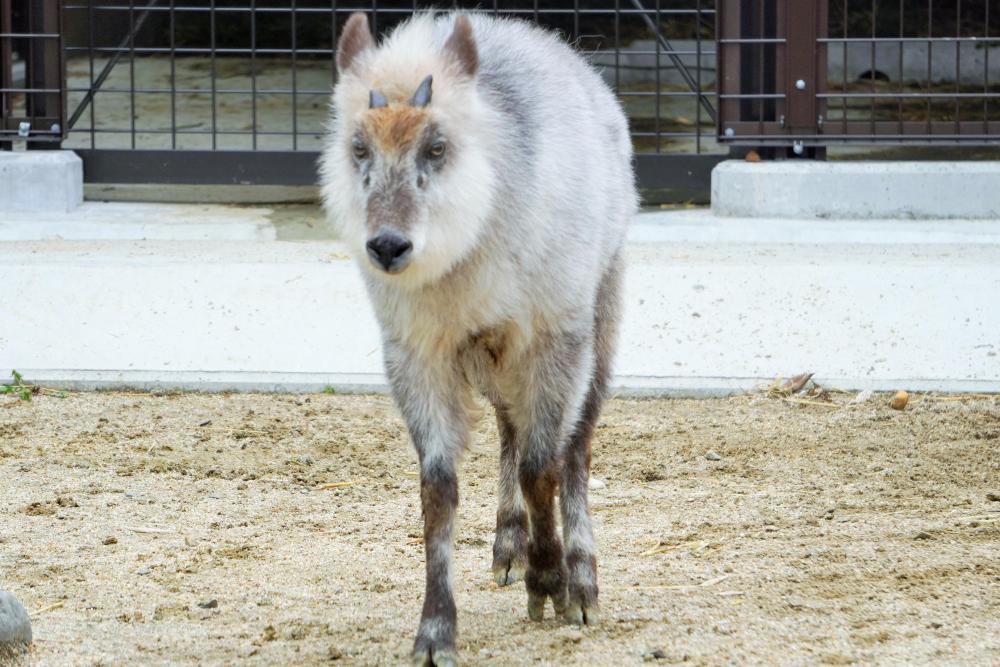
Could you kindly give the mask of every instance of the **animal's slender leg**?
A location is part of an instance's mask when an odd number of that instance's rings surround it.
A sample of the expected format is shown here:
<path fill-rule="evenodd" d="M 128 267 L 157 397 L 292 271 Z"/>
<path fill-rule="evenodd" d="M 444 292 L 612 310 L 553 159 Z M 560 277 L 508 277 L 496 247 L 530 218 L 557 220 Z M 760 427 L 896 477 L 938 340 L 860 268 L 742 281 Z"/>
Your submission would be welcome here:
<path fill-rule="evenodd" d="M 423 512 L 426 565 L 426 583 L 424 603 L 412 656 L 414 665 L 455 665 L 456 609 L 453 592 L 452 573 L 453 529 L 458 499 L 457 458 L 468 439 L 468 388 L 452 364 L 421 363 L 407 354 L 404 349 L 389 342 L 386 346 L 386 367 L 394 395 L 406 422 L 419 458 L 421 503 Z"/>
<path fill-rule="evenodd" d="M 498 505 L 492 569 L 494 579 L 499 586 L 507 586 L 523 579 L 527 562 L 528 536 L 528 516 L 520 485 L 518 471 L 518 446 L 516 432 L 504 405 L 498 404 L 496 409 L 501 448 L 498 488 Z"/>
<path fill-rule="evenodd" d="M 561 455 L 570 430 L 577 420 L 589 377 L 589 369 L 592 363 L 592 335 L 588 329 L 582 333 L 561 334 L 539 344 L 528 364 L 519 410 L 512 411 L 520 447 L 519 477 L 530 520 L 530 539 L 525 583 L 528 595 L 528 616 L 533 620 L 542 620 L 547 599 L 551 598 L 557 615 L 565 614 L 566 603 L 566 572 L 560 540 L 557 531 L 554 497 L 560 478 Z"/>
<path fill-rule="evenodd" d="M 598 591 L 596 545 L 594 540 L 588 503 L 588 484 L 591 459 L 591 442 L 610 379 L 620 305 L 621 264 L 617 256 L 600 286 L 596 302 L 594 347 L 595 353 L 594 373 L 580 417 L 567 446 L 560 495 L 568 583 L 566 620 L 571 623 L 593 625 L 598 621 Z"/>

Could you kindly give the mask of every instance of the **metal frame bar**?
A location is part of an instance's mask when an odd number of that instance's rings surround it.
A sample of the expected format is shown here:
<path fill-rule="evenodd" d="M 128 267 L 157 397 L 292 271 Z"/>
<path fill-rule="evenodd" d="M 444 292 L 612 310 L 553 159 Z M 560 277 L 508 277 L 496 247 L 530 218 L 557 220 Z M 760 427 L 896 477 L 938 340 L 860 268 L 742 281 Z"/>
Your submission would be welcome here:
<path fill-rule="evenodd" d="M 223 185 L 310 185 L 318 182 L 317 165 L 319 153 L 307 151 L 185 151 L 162 150 L 156 151 L 130 150 L 85 149 L 76 151 L 83 161 L 86 183 L 218 184 Z M 707 201 L 711 170 L 727 155 L 658 154 L 638 154 L 635 159 L 635 168 L 640 187 L 646 190 L 654 190 L 670 199 Z"/>
<path fill-rule="evenodd" d="M 6 91 L 13 87 L 13 63 L 12 44 L 8 34 L 13 32 L 11 0 L 0 0 L 0 32 L 4 33 L 0 38 L 0 131 L 6 128 L 7 120 L 13 113 L 13 93 Z M 0 135 L 0 150 L 9 150 L 12 146 L 9 141 L 3 141 Z"/>

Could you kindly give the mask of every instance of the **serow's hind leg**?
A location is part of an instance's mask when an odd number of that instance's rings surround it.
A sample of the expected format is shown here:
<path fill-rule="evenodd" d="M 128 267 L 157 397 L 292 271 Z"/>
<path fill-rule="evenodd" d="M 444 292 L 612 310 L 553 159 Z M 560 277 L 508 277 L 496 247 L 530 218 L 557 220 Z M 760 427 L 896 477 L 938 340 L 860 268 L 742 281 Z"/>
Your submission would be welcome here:
<path fill-rule="evenodd" d="M 530 539 L 528 550 L 528 566 L 525 576 L 529 618 L 536 621 L 543 619 L 547 599 L 551 599 L 557 616 L 565 615 L 566 608 L 566 572 L 561 541 L 557 531 L 555 496 L 560 480 L 563 451 L 571 428 L 580 410 L 593 360 L 592 336 L 589 330 L 582 333 L 566 333 L 541 343 L 531 354 L 523 384 L 524 392 L 510 412 L 517 431 L 521 458 L 518 466 L 521 487 L 529 515 Z"/>
<path fill-rule="evenodd" d="M 515 430 L 504 406 L 496 405 L 497 419 L 501 443 L 498 508 L 496 522 L 496 534 L 493 549 L 492 571 L 495 582 L 500 586 L 507 586 L 523 579 L 527 565 L 528 535 L 528 517 L 520 485 L 518 473 L 518 448 Z"/>
<path fill-rule="evenodd" d="M 567 602 L 564 616 L 568 623 L 594 625 L 598 620 L 598 589 L 596 549 L 588 503 L 588 485 L 591 460 L 591 443 L 602 405 L 608 390 L 619 314 L 620 261 L 616 259 L 600 286 L 595 309 L 594 374 L 578 423 L 569 439 L 565 453 L 560 497 L 567 575 Z"/>

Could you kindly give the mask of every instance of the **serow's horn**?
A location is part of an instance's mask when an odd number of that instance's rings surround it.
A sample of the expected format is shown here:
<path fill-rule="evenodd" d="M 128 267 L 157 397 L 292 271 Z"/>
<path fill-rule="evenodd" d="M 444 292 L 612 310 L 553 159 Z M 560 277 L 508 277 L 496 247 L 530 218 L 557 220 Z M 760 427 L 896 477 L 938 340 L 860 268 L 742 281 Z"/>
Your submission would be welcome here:
<path fill-rule="evenodd" d="M 376 90 L 371 90 L 369 98 L 370 107 L 371 109 L 387 107 L 388 106 L 388 102 L 385 96 L 380 92 Z"/>
<path fill-rule="evenodd" d="M 432 95 L 432 90 L 433 76 L 429 74 L 421 83 L 411 99 L 410 104 L 415 107 L 427 107 L 431 101 Z"/>

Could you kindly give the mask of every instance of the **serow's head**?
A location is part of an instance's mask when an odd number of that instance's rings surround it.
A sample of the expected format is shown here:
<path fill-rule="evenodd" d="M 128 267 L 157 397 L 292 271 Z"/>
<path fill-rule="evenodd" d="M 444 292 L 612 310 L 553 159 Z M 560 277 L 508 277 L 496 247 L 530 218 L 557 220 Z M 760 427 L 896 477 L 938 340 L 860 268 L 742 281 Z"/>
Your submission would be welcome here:
<path fill-rule="evenodd" d="M 350 18 L 338 43 L 337 64 L 341 77 L 334 94 L 332 132 L 323 157 L 323 191 L 326 207 L 339 224 L 345 240 L 371 273 L 407 286 L 422 285 L 441 277 L 463 259 L 477 243 L 492 196 L 493 175 L 487 157 L 491 144 L 488 109 L 479 99 L 475 85 L 479 62 L 471 21 L 461 14 L 453 20 L 421 16 L 399 29 L 380 46 L 376 46 L 365 15 L 357 13 Z"/>

